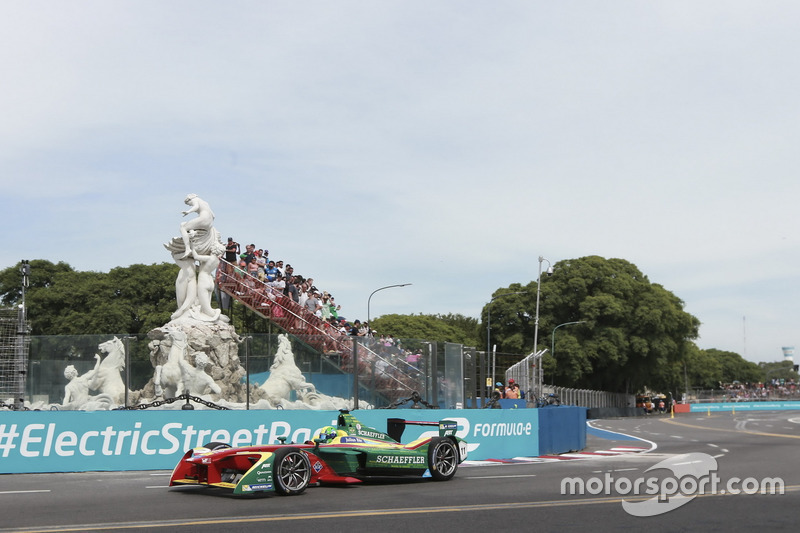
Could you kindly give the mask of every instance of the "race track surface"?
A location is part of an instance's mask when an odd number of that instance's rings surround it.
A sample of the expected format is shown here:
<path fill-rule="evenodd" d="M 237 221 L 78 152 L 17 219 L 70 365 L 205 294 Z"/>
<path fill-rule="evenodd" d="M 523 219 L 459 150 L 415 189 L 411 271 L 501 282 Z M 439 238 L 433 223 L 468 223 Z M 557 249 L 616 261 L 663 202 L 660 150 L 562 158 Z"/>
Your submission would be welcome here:
<path fill-rule="evenodd" d="M 774 412 L 750 412 L 604 420 L 591 422 L 586 450 L 579 453 L 539 458 L 517 458 L 463 465 L 452 481 L 404 480 L 340 487 L 312 487 L 300 496 L 234 497 L 225 492 L 191 487 L 167 488 L 169 472 L 157 471 L 0 475 L 0 531 L 285 531 L 387 531 L 420 532 L 513 530 L 518 531 L 743 531 L 796 531 L 800 506 L 800 469 L 796 455 L 800 445 L 800 413 Z M 648 485 L 670 490 L 676 482 L 690 492 L 653 502 L 658 497 L 642 492 Z M 696 494 L 701 475 L 692 468 L 715 466 L 704 478 L 718 477 L 714 493 Z M 746 494 L 762 488 L 782 489 L 783 494 Z M 565 488 L 578 489 L 582 483 L 584 494 L 569 493 Z"/>

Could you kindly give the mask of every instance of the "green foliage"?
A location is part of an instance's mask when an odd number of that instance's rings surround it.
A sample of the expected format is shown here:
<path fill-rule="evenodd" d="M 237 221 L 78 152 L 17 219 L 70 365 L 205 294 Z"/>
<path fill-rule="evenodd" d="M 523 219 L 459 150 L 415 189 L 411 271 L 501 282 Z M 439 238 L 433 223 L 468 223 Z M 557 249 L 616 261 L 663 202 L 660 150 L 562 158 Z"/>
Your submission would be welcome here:
<path fill-rule="evenodd" d="M 31 269 L 29 280 L 29 286 L 26 290 L 26 294 L 37 289 L 50 287 L 53 283 L 53 279 L 57 274 L 75 272 L 67 263 L 61 262 L 56 264 L 45 260 L 32 260 L 29 262 Z M 11 307 L 20 303 L 22 295 L 22 286 L 21 261 L 14 266 L 0 271 L 0 306 Z"/>
<path fill-rule="evenodd" d="M 763 372 L 757 364 L 746 360 L 736 353 L 727 351 L 722 351 L 715 349 L 703 350 L 718 362 L 720 370 L 720 377 L 719 382 L 726 384 L 734 381 L 755 383 L 761 381 L 763 377 Z M 719 383 L 715 384 L 719 387 Z"/>
<path fill-rule="evenodd" d="M 686 388 L 707 390 L 712 389 L 719 389 L 722 384 L 729 384 L 734 382 L 747 383 L 755 383 L 766 380 L 764 368 L 776 369 L 780 372 L 786 371 L 791 372 L 791 363 L 768 363 L 760 365 L 746 360 L 740 355 L 734 352 L 711 349 L 702 350 L 695 347 L 687 353 L 685 374 L 681 383 L 673 389 L 682 391 Z M 787 378 L 797 377 L 797 373 L 786 374 Z M 779 373 L 773 373 L 770 377 L 778 377 Z"/>
<path fill-rule="evenodd" d="M 651 283 L 633 264 L 621 259 L 606 259 L 596 256 L 562 261 L 554 265 L 554 274 L 541 279 L 538 349 L 550 349 L 554 343 L 554 354 L 544 359 L 545 379 L 563 386 L 625 392 L 671 386 L 677 378 L 674 364 L 683 360 L 698 333 L 699 320 L 683 310 L 683 302 L 660 285 Z M 533 341 L 535 331 L 536 281 L 524 286 L 514 284 L 494 294 L 517 292 L 524 293 L 495 299 L 482 313 L 482 320 L 486 323 L 491 304 L 492 344 L 498 344 L 498 350 L 528 353 L 534 351 Z M 569 322 L 583 322 L 558 328 Z"/>
<path fill-rule="evenodd" d="M 690 390 L 697 388 L 706 390 L 719 388 L 720 384 L 723 380 L 722 362 L 712 350 L 703 350 L 696 348 L 689 351 L 686 361 L 686 370 L 684 386 L 677 388 L 683 391 L 687 386 Z"/>
<path fill-rule="evenodd" d="M 31 283 L 26 292 L 26 302 L 33 335 L 134 334 L 144 333 L 169 321 L 171 313 L 176 309 L 174 285 L 178 270 L 177 265 L 165 263 L 154 265 L 135 265 L 113 269 L 108 273 L 75 271 L 65 263 L 54 264 L 43 260 L 31 261 Z M 17 266 L 0 271 L 0 292 L 4 305 L 15 305 L 21 297 L 21 290 L 17 290 L 21 281 Z"/>
<path fill-rule="evenodd" d="M 774 379 L 794 380 L 796 383 L 800 378 L 797 371 L 793 371 L 793 362 L 784 360 L 784 361 L 769 363 L 760 363 L 761 379 L 762 382 L 768 382 Z"/>
<path fill-rule="evenodd" d="M 429 341 L 458 343 L 474 347 L 477 343 L 475 332 L 477 328 L 477 320 L 472 318 L 457 314 L 441 315 L 408 315 L 390 314 L 372 319 L 372 329 L 376 331 L 378 335 L 391 335 L 396 338 L 409 339 L 421 339 Z"/>

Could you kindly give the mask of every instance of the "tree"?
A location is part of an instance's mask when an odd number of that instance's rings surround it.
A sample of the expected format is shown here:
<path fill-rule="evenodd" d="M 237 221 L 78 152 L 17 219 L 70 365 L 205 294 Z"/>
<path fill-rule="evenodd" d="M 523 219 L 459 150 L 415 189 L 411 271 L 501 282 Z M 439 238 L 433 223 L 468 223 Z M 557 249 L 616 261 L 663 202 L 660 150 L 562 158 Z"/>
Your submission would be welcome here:
<path fill-rule="evenodd" d="M 717 350 L 703 350 L 696 348 L 688 352 L 686 360 L 686 374 L 685 379 L 686 383 L 680 389 L 688 387 L 690 389 L 702 389 L 706 390 L 719 388 L 720 384 L 723 380 L 723 371 L 721 359 L 716 355 Z"/>
<path fill-rule="evenodd" d="M 29 282 L 29 286 L 26 290 L 26 294 L 37 289 L 50 287 L 56 275 L 68 272 L 74 272 L 71 266 L 63 262 L 55 264 L 46 260 L 37 259 L 30 261 L 31 272 Z M 13 266 L 0 271 L 0 305 L 11 307 L 21 303 L 23 281 L 21 271 L 22 261 Z"/>
<path fill-rule="evenodd" d="M 458 343 L 471 346 L 476 346 L 475 332 L 478 320 L 460 315 L 409 315 L 389 314 L 377 318 L 373 318 L 371 328 L 380 334 L 391 335 L 396 338 Z"/>
<path fill-rule="evenodd" d="M 698 334 L 699 320 L 683 310 L 683 302 L 660 285 L 651 283 L 636 266 L 622 259 L 606 259 L 596 256 L 561 261 L 554 265 L 554 274 L 541 279 L 539 322 L 539 349 L 549 349 L 554 327 L 570 322 L 584 322 L 558 330 L 554 358 L 544 358 L 545 369 L 555 366 L 551 379 L 558 385 L 633 393 L 646 387 L 657 388 L 673 385 L 676 378 L 675 362 L 683 361 Z M 525 294 L 496 299 L 491 305 L 493 338 L 507 351 L 532 352 L 535 322 L 536 281 L 524 286 L 513 284 L 506 290 Z"/>
<path fill-rule="evenodd" d="M 784 379 L 785 381 L 794 380 L 796 383 L 800 377 L 797 372 L 793 369 L 793 364 L 791 361 L 786 360 L 782 361 L 769 363 L 760 363 L 759 365 L 761 373 L 761 381 L 766 383 L 771 381 L 773 379 Z"/>
<path fill-rule="evenodd" d="M 763 377 L 763 372 L 757 364 L 746 360 L 740 355 L 734 352 L 717 350 L 718 349 L 709 349 L 703 351 L 718 361 L 720 372 L 719 382 L 715 385 L 715 389 L 720 383 L 728 384 L 737 381 L 744 383 L 755 383 L 761 381 Z"/>
<path fill-rule="evenodd" d="M 26 292 L 26 302 L 33 335 L 128 334 L 143 334 L 168 322 L 176 306 L 174 285 L 178 270 L 177 265 L 166 263 L 151 265 L 135 265 L 113 269 L 108 273 L 75 271 L 65 263 L 54 264 L 44 260 L 33 260 L 31 264 L 31 283 Z M 21 282 L 18 266 L 3 270 L 0 274 L 0 294 L 5 305 L 15 305 L 21 297 L 21 290 L 17 290 Z"/>

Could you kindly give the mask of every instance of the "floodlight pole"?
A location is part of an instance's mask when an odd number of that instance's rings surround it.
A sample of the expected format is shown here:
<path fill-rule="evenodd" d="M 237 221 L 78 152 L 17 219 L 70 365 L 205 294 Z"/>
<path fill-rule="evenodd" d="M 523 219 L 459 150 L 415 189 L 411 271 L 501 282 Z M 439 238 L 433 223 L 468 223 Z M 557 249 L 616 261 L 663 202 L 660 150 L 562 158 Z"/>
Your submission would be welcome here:
<path fill-rule="evenodd" d="M 491 355 L 491 344 L 490 340 L 491 334 L 491 305 L 496 299 L 510 295 L 526 294 L 522 291 L 503 293 L 493 296 L 487 306 L 487 367 L 491 363 L 492 365 L 491 370 L 492 388 L 494 385 L 496 374 L 496 369 L 495 362 Z"/>
<path fill-rule="evenodd" d="M 542 256 L 538 256 L 538 260 L 539 266 L 538 265 L 537 288 L 535 314 L 534 337 L 534 353 L 536 353 L 538 348 L 539 315 L 540 298 L 541 288 L 541 282 L 542 264 L 545 260 L 548 264 L 547 274 L 552 276 L 553 270 L 551 262 Z M 538 385 L 535 392 L 537 397 L 542 394 L 543 374 L 541 359 L 540 358 L 538 373 Z"/>
<path fill-rule="evenodd" d="M 372 336 L 371 335 L 372 326 L 370 322 L 370 302 L 373 295 L 378 292 L 387 289 L 397 287 L 403 287 L 411 285 L 411 283 L 405 283 L 403 284 L 397 284 L 381 287 L 375 290 L 369 295 L 368 299 L 367 314 L 368 336 Z"/>
<path fill-rule="evenodd" d="M 354 401 L 353 410 L 358 409 L 359 399 L 358 359 L 358 346 L 359 342 L 356 337 L 353 341 L 353 397 Z M 406 283 L 402 284 L 397 284 L 381 287 L 373 291 L 368 297 L 367 312 L 367 338 L 371 337 L 372 328 L 370 314 L 370 304 L 372 296 L 376 293 L 383 290 L 396 287 L 403 287 L 411 285 L 411 283 Z"/>

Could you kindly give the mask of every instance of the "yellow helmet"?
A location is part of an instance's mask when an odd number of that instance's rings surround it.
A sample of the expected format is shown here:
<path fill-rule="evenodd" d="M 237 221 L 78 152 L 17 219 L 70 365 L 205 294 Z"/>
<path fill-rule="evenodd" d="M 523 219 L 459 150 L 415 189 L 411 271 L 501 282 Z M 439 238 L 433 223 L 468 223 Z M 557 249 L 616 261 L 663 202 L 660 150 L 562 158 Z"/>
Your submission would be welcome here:
<path fill-rule="evenodd" d="M 337 428 L 333 426 L 325 426 L 316 433 L 314 440 L 318 440 L 322 442 L 329 442 L 333 440 L 337 435 Z"/>

